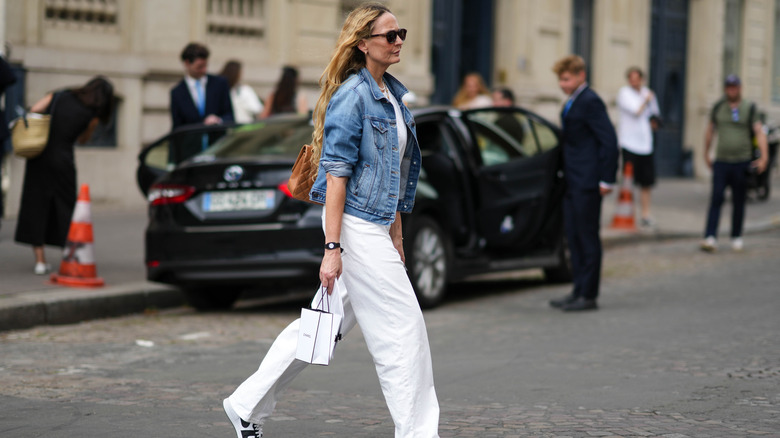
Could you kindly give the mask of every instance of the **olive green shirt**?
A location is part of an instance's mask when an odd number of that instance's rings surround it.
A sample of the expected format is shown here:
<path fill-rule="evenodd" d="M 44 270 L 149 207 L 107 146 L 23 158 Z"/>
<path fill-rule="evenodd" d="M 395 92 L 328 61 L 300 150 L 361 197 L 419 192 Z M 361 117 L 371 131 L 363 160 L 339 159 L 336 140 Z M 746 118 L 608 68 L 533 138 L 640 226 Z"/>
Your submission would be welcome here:
<path fill-rule="evenodd" d="M 732 163 L 751 161 L 753 157 L 753 147 L 751 134 L 752 128 L 749 124 L 750 107 L 752 103 L 743 99 L 733 114 L 732 109 L 728 102 L 724 102 L 718 107 L 713 115 L 713 120 L 718 137 L 714 160 L 718 161 Z"/>

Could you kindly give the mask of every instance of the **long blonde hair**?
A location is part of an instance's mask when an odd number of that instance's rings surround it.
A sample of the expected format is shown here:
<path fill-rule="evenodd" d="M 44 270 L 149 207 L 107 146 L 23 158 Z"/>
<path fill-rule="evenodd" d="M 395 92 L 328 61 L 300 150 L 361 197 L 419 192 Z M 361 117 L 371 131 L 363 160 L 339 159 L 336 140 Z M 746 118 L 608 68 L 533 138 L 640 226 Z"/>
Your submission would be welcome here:
<path fill-rule="evenodd" d="M 313 112 L 314 131 L 312 139 L 313 154 L 311 158 L 313 167 L 317 170 L 323 144 L 325 114 L 329 100 L 345 80 L 351 75 L 360 71 L 366 64 L 365 54 L 357 48 L 361 40 L 369 38 L 374 22 L 382 15 L 391 11 L 381 3 L 366 3 L 353 10 L 347 17 L 341 31 L 333 54 L 319 81 L 321 92 Z"/>
<path fill-rule="evenodd" d="M 476 72 L 470 72 L 464 76 L 459 89 L 452 102 L 452 106 L 459 108 L 460 106 L 469 102 L 473 97 L 469 96 L 465 86 L 469 78 L 474 77 L 478 80 L 478 91 L 477 95 L 489 95 L 490 92 L 486 85 L 484 80 L 480 74 Z"/>

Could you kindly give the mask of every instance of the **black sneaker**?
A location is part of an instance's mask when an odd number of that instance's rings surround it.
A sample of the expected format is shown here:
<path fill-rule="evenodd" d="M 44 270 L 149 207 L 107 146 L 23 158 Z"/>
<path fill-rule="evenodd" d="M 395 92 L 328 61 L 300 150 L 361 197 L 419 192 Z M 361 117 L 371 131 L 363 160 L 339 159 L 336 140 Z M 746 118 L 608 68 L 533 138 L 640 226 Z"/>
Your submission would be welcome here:
<path fill-rule="evenodd" d="M 259 424 L 249 423 L 240 418 L 233 409 L 228 398 L 223 400 L 223 406 L 224 410 L 235 430 L 237 434 L 237 438 L 263 438 L 262 425 Z"/>

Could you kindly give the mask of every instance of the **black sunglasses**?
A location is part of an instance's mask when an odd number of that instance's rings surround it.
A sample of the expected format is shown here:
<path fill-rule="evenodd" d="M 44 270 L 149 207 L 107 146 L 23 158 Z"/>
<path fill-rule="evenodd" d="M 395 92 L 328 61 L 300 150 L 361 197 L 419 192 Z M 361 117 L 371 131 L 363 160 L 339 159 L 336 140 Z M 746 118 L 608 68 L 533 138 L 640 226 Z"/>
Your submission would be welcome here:
<path fill-rule="evenodd" d="M 397 37 L 401 37 L 399 38 L 404 42 L 407 34 L 407 29 L 402 29 L 396 30 L 392 30 L 384 34 L 374 34 L 370 35 L 371 38 L 376 37 L 381 37 L 379 36 L 385 37 L 388 43 L 391 44 L 395 43 Z"/>

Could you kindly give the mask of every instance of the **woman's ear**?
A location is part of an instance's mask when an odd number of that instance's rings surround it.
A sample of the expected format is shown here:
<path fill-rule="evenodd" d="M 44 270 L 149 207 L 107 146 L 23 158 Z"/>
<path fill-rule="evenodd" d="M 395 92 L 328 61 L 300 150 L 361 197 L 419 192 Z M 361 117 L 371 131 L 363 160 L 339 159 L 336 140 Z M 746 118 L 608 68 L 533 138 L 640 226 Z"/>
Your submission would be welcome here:
<path fill-rule="evenodd" d="M 367 46 L 366 41 L 367 40 L 363 39 L 358 43 L 357 47 L 358 49 L 359 50 L 365 54 L 367 54 L 368 49 Z"/>

